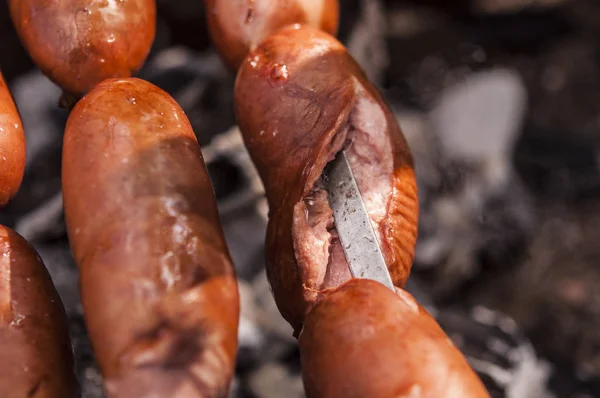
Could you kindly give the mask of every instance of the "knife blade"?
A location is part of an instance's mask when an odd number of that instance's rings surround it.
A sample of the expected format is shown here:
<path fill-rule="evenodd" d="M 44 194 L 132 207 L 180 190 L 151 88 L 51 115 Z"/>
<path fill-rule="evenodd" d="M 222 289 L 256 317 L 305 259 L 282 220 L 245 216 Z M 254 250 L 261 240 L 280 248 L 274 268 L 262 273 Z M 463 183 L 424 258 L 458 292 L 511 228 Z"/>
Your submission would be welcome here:
<path fill-rule="evenodd" d="M 325 172 L 326 188 L 328 192 L 328 201 L 333 211 L 334 221 L 351 273 L 356 278 L 363 278 L 375 280 L 393 290 L 395 289 L 376 236 L 355 178 L 347 158 L 345 151 L 340 151 L 334 160 L 327 165 Z"/>

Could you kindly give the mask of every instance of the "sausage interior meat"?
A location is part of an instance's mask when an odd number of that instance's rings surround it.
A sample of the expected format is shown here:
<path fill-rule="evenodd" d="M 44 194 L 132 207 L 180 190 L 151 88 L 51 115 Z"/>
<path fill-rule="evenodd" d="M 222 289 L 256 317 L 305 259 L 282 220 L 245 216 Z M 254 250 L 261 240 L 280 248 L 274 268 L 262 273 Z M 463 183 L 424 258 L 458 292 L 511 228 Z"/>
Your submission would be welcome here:
<path fill-rule="evenodd" d="M 338 152 L 345 149 L 395 286 L 403 286 L 410 272 L 417 232 L 418 200 L 411 155 L 397 122 L 380 95 L 341 44 L 329 34 L 307 26 L 292 26 L 284 29 L 266 39 L 246 58 L 237 76 L 235 91 L 235 109 L 244 140 L 263 180 L 271 212 L 267 235 L 267 270 L 279 309 L 298 334 L 305 314 L 322 294 L 350 279 L 351 275 L 337 234 L 322 175 L 327 164 L 333 160 Z"/>
<path fill-rule="evenodd" d="M 293 24 L 307 24 L 323 30 L 331 34 L 336 34 L 338 26 L 339 5 L 337 0 L 205 0 L 207 22 L 213 43 L 225 60 L 233 69 L 237 70 L 249 51 L 266 38 L 281 28 Z"/>
<path fill-rule="evenodd" d="M 48 272 L 35 250 L 20 235 L 8 228 L 0 225 L 0 396 L 4 398 L 21 398 L 25 397 L 48 398 L 75 398 L 78 391 L 71 343 L 65 310 Z"/>
<path fill-rule="evenodd" d="M 0 206 L 7 204 L 10 199 L 16 194 L 21 184 L 24 173 L 26 161 L 26 145 L 22 122 L 12 96 L 6 83 L 0 72 Z"/>
<path fill-rule="evenodd" d="M 483 385 L 460 352 L 452 343 L 433 318 L 405 291 L 398 288 L 396 294 L 379 283 L 369 280 L 353 279 L 340 287 L 317 304 L 309 314 L 299 339 L 305 389 L 309 398 L 358 398 L 369 397 L 378 398 L 425 397 L 463 398 L 490 397 Z"/>
<path fill-rule="evenodd" d="M 239 304 L 236 278 L 219 219 L 214 192 L 195 136 L 184 112 L 166 92 L 147 82 L 135 78 L 107 80 L 99 84 L 75 106 L 67 122 L 63 152 L 63 190 L 66 220 L 73 254 L 80 269 L 82 300 L 89 332 L 109 397 L 226 397 L 235 366 Z"/>

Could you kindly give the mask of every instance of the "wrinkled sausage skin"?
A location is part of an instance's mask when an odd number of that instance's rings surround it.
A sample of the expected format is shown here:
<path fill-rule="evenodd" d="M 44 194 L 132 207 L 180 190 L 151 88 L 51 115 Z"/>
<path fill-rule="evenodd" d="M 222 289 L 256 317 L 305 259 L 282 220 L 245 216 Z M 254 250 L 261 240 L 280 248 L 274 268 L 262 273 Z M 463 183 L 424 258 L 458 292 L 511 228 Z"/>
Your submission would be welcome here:
<path fill-rule="evenodd" d="M 0 72 L 0 206 L 6 205 L 11 198 L 16 194 L 21 184 L 23 178 L 26 161 L 26 149 L 25 138 L 21 119 L 13 99 L 6 83 Z"/>
<path fill-rule="evenodd" d="M 0 225 L 0 355 L 0 396 L 4 398 L 21 398 L 25 397 L 46 398 L 76 398 L 78 391 L 73 355 L 66 314 L 60 298 L 42 261 L 36 252 L 23 237 L 6 227 Z"/>
<path fill-rule="evenodd" d="M 105 387 L 111 397 L 226 397 L 235 364 L 239 310 L 237 283 L 218 215 L 214 193 L 197 141 L 187 117 L 179 106 L 166 92 L 147 82 L 135 78 L 107 80 L 99 84 L 76 105 L 68 119 L 64 138 L 63 157 L 63 190 L 66 221 L 73 254 L 80 269 L 80 284 L 87 325 L 95 353 L 105 380 Z"/>
<path fill-rule="evenodd" d="M 304 383 L 308 398 L 361 398 L 365 397 L 382 398 L 418 397 L 423 398 L 483 398 L 489 396 L 483 385 L 460 352 L 452 343 L 433 318 L 405 291 L 398 288 L 396 294 L 379 283 L 369 280 L 352 279 L 324 298 L 309 313 L 299 339 Z"/>
<path fill-rule="evenodd" d="M 264 39 L 287 25 L 298 24 L 307 24 L 336 35 L 338 25 L 339 9 L 338 0 L 205 0 L 207 20 L 212 41 L 219 52 L 232 69 L 237 70 L 249 51 Z"/>
<path fill-rule="evenodd" d="M 149 53 L 155 35 L 156 23 L 156 0 L 9 0 L 12 21 L 21 40 L 29 54 L 42 72 L 63 89 L 73 94 L 82 94 L 90 90 L 94 85 L 107 78 L 126 77 L 132 76 L 141 67 Z"/>
<path fill-rule="evenodd" d="M 311 27 L 288 27 L 262 42 L 244 61 L 237 76 L 235 91 L 235 111 L 246 145 L 264 184 L 270 210 L 266 242 L 266 263 L 268 276 L 279 309 L 298 334 L 306 313 L 321 294 L 340 285 L 351 277 L 334 225 L 321 174 L 325 167 L 341 149 L 345 148 L 395 286 L 402 287 L 409 275 L 417 235 L 418 201 L 411 155 L 399 126 L 380 95 L 342 45 L 332 36 Z"/>

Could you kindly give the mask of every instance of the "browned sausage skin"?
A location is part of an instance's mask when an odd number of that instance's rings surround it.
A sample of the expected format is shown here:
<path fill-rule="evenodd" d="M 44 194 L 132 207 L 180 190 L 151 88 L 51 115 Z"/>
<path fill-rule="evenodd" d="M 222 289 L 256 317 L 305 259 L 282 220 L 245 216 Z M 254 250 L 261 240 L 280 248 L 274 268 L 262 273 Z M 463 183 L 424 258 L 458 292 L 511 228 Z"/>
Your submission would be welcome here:
<path fill-rule="evenodd" d="M 0 225 L 0 396 L 4 398 L 21 398 L 25 397 L 46 398 L 75 398 L 78 391 L 73 358 L 73 353 L 68 330 L 67 317 L 60 298 L 44 265 L 36 252 L 20 235 L 6 227 Z"/>
<path fill-rule="evenodd" d="M 66 220 L 73 254 L 80 269 L 82 299 L 89 333 L 110 397 L 226 397 L 233 374 L 237 344 L 239 302 L 236 278 L 221 227 L 212 186 L 195 136 L 184 112 L 166 92 L 147 82 L 135 78 L 106 80 L 95 87 L 72 110 L 66 126 L 63 154 L 63 190 Z"/>
<path fill-rule="evenodd" d="M 409 275 L 417 233 L 418 200 L 411 156 L 399 126 L 378 92 L 368 81 L 341 43 L 326 33 L 309 27 L 289 27 L 263 41 L 247 58 L 238 72 L 235 90 L 235 111 L 245 142 L 264 183 L 270 210 L 266 247 L 268 276 L 280 311 L 298 333 L 306 313 L 321 294 L 340 285 L 351 277 L 333 222 L 321 176 L 325 167 L 342 148 L 348 148 L 347 153 L 372 222 L 376 230 L 392 279 L 397 286 L 402 287 Z"/>
<path fill-rule="evenodd" d="M 365 397 L 382 398 L 418 397 L 423 398 L 481 398 L 489 396 L 483 385 L 459 351 L 452 343 L 433 318 L 405 291 L 398 289 L 396 294 L 375 281 L 353 279 L 328 295 L 309 312 L 299 339 L 304 383 L 308 398 L 361 398 Z"/>
<path fill-rule="evenodd" d="M 205 0 L 207 20 L 213 43 L 230 67 L 237 70 L 249 51 L 264 39 L 276 32 L 284 26 L 294 24 L 308 24 L 332 34 L 336 34 L 338 26 L 338 17 L 339 11 L 338 0 Z"/>
<path fill-rule="evenodd" d="M 129 77 L 139 69 L 147 57 L 154 39 L 156 24 L 156 9 L 155 0 L 10 0 L 9 3 L 12 20 L 18 34 L 29 54 L 44 74 L 65 90 L 73 94 L 82 94 L 90 90 L 94 85 L 107 78 L 118 77 Z"/>
<path fill-rule="evenodd" d="M 25 139 L 22 122 L 10 92 L 4 79 L 0 71 L 0 206 L 6 205 L 11 198 L 16 194 L 22 182 L 26 161 L 26 148 Z"/>

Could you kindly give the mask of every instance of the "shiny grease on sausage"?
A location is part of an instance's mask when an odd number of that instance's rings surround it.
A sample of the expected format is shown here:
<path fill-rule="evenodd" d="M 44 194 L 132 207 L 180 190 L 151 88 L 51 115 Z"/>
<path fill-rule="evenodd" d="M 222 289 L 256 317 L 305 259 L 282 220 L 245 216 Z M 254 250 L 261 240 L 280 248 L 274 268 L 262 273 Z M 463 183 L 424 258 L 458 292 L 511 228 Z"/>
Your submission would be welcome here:
<path fill-rule="evenodd" d="M 212 40 L 215 46 L 225 60 L 233 69 L 237 70 L 249 51 L 269 36 L 285 26 L 295 24 L 306 24 L 325 31 L 331 34 L 336 34 L 338 26 L 338 19 L 339 9 L 338 0 L 205 0 L 207 20 Z"/>
<path fill-rule="evenodd" d="M 304 384 L 309 398 L 363 397 L 390 398 L 412 397 L 481 398 L 489 396 L 483 385 L 460 352 L 452 343 L 433 318 L 404 290 L 398 288 L 396 294 L 379 283 L 369 280 L 353 279 L 325 297 L 308 314 L 299 341 L 300 345 Z"/>
<path fill-rule="evenodd" d="M 10 229 L 0 225 L 0 354 L 0 395 L 4 398 L 21 398 L 25 397 L 46 398 L 75 398 L 78 391 L 73 355 L 66 314 L 60 298 L 42 261 L 36 252 L 26 240 Z"/>
<path fill-rule="evenodd" d="M 397 122 L 379 94 L 340 42 L 328 34 L 312 27 L 287 27 L 265 40 L 245 59 L 238 73 L 235 89 L 235 111 L 246 145 L 263 181 L 270 208 L 270 216 L 266 240 L 267 272 L 280 311 L 298 333 L 302 326 L 305 314 L 321 295 L 350 279 L 351 275 L 334 227 L 332 212 L 328 204 L 322 176 L 326 164 L 334 159 L 337 152 L 345 147 L 395 286 L 403 286 L 410 272 L 417 233 L 418 201 L 411 155 Z"/>
<path fill-rule="evenodd" d="M 12 96 L 6 83 L 0 72 L 0 206 L 6 205 L 8 202 L 18 191 L 22 181 L 24 173 L 26 161 L 26 145 L 22 122 Z"/>
<path fill-rule="evenodd" d="M 166 92 L 147 82 L 135 78 L 107 80 L 99 84 L 78 103 L 70 114 L 65 131 L 63 155 L 63 190 L 66 220 L 73 254 L 80 269 L 82 299 L 89 333 L 110 397 L 223 397 L 227 395 L 235 363 L 239 309 L 237 282 L 221 227 L 212 186 L 192 127 L 181 108 Z"/>
<path fill-rule="evenodd" d="M 89 91 L 94 85 L 107 78 L 132 76 L 141 67 L 149 53 L 155 35 L 156 23 L 156 9 L 155 0 L 122 0 L 114 1 L 92 0 L 9 0 L 11 18 L 18 34 L 27 51 L 37 65 L 49 78 L 68 92 L 79 95 Z"/>

